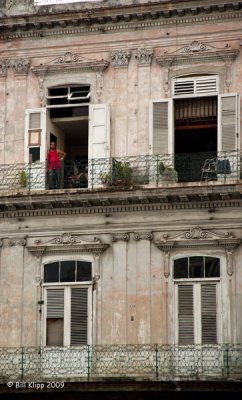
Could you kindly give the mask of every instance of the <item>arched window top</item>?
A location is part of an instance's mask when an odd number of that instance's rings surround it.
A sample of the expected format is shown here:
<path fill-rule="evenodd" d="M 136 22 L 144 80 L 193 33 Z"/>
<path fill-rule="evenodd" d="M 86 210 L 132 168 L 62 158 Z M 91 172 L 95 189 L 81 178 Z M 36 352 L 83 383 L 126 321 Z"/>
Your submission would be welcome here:
<path fill-rule="evenodd" d="M 44 283 L 52 283 L 83 282 L 87 282 L 92 280 L 92 266 L 91 262 L 83 261 L 78 261 L 68 260 L 66 261 L 59 261 L 48 263 L 44 265 Z"/>
<path fill-rule="evenodd" d="M 174 260 L 173 275 L 173 279 L 190 279 L 199 278 L 203 279 L 210 278 L 216 278 L 220 277 L 220 259 L 215 257 L 203 256 L 192 256 L 188 257 L 185 257 Z"/>

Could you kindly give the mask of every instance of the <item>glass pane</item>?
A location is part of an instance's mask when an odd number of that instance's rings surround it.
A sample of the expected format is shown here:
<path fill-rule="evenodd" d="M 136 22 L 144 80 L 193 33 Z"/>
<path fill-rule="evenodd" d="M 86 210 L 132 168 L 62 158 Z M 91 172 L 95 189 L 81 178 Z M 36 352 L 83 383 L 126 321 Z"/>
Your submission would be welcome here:
<path fill-rule="evenodd" d="M 176 260 L 174 260 L 174 279 L 177 279 L 188 278 L 188 259 L 186 256 L 185 258 L 181 258 Z"/>
<path fill-rule="evenodd" d="M 203 278 L 204 276 L 204 272 L 203 257 L 201 256 L 196 256 L 192 257 L 189 257 L 189 278 Z"/>
<path fill-rule="evenodd" d="M 63 261 L 62 260 L 61 265 L 60 282 L 75 282 L 75 261 Z"/>
<path fill-rule="evenodd" d="M 54 263 L 45 264 L 44 267 L 44 282 L 59 282 L 59 262 L 52 262 Z"/>
<path fill-rule="evenodd" d="M 46 324 L 47 328 L 46 337 L 46 345 L 49 346 L 63 346 L 63 333 L 64 319 L 62 318 L 47 318 L 47 322 Z"/>
<path fill-rule="evenodd" d="M 90 262 L 78 261 L 77 262 L 77 281 L 91 281 L 92 277 L 92 265 Z"/>
<path fill-rule="evenodd" d="M 29 162 L 32 163 L 39 161 L 40 161 L 40 147 L 32 147 L 34 148 L 29 148 Z"/>
<path fill-rule="evenodd" d="M 205 277 L 209 278 L 212 277 L 220 277 L 220 260 L 219 258 L 211 257 L 205 257 Z"/>

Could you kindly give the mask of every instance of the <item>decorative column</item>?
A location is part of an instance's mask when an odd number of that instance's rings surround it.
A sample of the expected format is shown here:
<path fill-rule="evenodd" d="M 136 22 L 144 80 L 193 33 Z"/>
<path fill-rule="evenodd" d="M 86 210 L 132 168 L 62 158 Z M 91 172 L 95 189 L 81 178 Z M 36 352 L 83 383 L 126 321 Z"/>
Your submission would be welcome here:
<path fill-rule="evenodd" d="M 111 62 L 114 69 L 113 73 L 114 85 L 114 96 L 115 94 L 114 103 L 115 114 L 114 119 L 114 133 L 113 142 L 114 148 L 113 148 L 115 156 L 123 156 L 124 154 L 128 154 L 128 131 L 127 127 L 129 103 L 128 94 L 129 79 L 128 78 L 128 69 L 129 63 L 131 56 L 131 51 L 127 50 L 116 50 L 111 53 Z"/>

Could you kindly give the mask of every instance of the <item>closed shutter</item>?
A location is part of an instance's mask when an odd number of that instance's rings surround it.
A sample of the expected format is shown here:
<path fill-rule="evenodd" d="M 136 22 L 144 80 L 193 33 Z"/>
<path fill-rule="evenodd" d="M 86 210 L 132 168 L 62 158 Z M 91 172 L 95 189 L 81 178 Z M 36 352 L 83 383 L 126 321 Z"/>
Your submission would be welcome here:
<path fill-rule="evenodd" d="M 178 285 L 178 327 L 179 333 L 178 338 L 179 344 L 194 344 L 194 327 L 193 294 L 193 285 Z"/>
<path fill-rule="evenodd" d="M 201 284 L 201 315 L 202 337 L 202 344 L 217 344 L 217 312 L 216 289 L 216 284 Z"/>
<path fill-rule="evenodd" d="M 167 154 L 173 150 L 169 148 L 168 144 L 169 142 L 169 136 L 172 137 L 172 128 L 173 124 L 172 113 L 172 100 L 171 99 L 158 102 L 152 102 L 151 122 L 150 143 L 151 154 Z"/>
<path fill-rule="evenodd" d="M 87 344 L 88 340 L 88 288 L 72 288 L 71 291 L 71 346 L 79 345 L 83 345 Z"/>
<path fill-rule="evenodd" d="M 46 332 L 46 346 L 62 346 L 64 337 L 64 289 L 47 289 L 47 309 Z"/>
<path fill-rule="evenodd" d="M 220 144 L 219 149 L 221 151 L 232 151 L 238 149 L 239 137 L 239 94 L 227 94 L 219 96 L 219 128 L 220 130 L 218 140 Z"/>
<path fill-rule="evenodd" d="M 30 158 L 31 154 L 31 149 L 35 149 L 36 153 L 38 149 L 39 158 L 35 161 L 45 162 L 46 156 L 46 110 L 42 108 L 37 109 L 29 109 L 25 111 L 25 162 L 27 163 L 31 162 Z"/>

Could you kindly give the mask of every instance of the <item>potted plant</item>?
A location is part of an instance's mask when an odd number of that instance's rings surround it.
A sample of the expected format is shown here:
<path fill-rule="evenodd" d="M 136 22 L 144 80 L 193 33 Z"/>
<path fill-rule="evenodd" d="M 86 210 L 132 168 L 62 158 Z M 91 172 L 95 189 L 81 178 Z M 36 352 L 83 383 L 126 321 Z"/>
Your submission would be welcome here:
<path fill-rule="evenodd" d="M 28 175 L 26 171 L 25 170 L 21 170 L 19 174 L 19 182 L 22 187 L 26 187 L 28 182 Z"/>
<path fill-rule="evenodd" d="M 174 183 L 178 181 L 178 175 L 176 170 L 170 165 L 168 165 L 161 161 L 159 164 L 159 172 L 160 178 L 159 180 L 164 183 Z"/>

